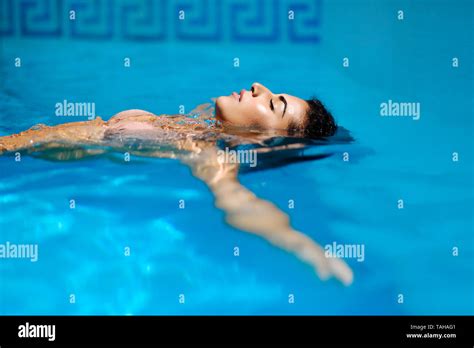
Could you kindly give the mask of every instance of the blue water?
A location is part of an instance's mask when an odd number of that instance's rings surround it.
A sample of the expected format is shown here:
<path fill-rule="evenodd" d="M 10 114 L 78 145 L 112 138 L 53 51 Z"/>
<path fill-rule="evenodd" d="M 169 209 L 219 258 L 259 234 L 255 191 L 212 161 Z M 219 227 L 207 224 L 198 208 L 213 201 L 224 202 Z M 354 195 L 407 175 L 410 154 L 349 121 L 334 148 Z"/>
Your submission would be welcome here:
<path fill-rule="evenodd" d="M 12 156 L 0 156 L 0 242 L 39 244 L 39 261 L 0 259 L 0 314 L 474 314 L 473 173 L 473 2 L 460 0 L 455 7 L 451 1 L 324 1 L 319 42 L 307 44 L 278 41 L 273 43 L 219 42 L 152 42 L 11 36 L 0 37 L 0 136 L 18 132 L 38 123 L 56 124 L 73 120 L 54 116 L 54 105 L 62 100 L 96 102 L 96 113 L 106 119 L 119 111 L 137 107 L 157 113 L 177 113 L 181 104 L 188 111 L 213 97 L 229 93 L 259 81 L 275 91 L 306 97 L 316 94 L 356 139 L 330 158 L 241 175 L 241 182 L 259 196 L 273 202 L 290 216 L 293 226 L 323 245 L 334 242 L 365 245 L 365 260 L 346 259 L 354 272 L 354 283 L 346 288 L 334 279 L 322 283 L 308 266 L 264 241 L 226 225 L 206 186 L 192 176 L 188 168 L 172 160 L 134 158 L 130 163 L 99 158 L 70 162 L 56 162 L 25 156 L 17 163 Z M 380 117 L 380 103 L 390 100 L 421 103 L 421 119 Z M 399 7 L 406 11 L 403 22 L 395 17 Z M 14 57 L 22 58 L 22 68 L 14 68 Z M 123 57 L 131 58 L 131 68 L 123 68 Z M 452 68 L 452 57 L 459 57 L 459 67 Z M 343 68 L 342 57 L 349 57 L 350 66 Z M 288 294 L 295 294 L 295 304 L 288 304 Z M 350 161 L 342 161 L 342 151 L 350 154 Z M 177 208 L 180 199 L 185 199 L 186 209 Z M 233 247 L 240 247 L 240 257 L 233 256 Z M 397 209 L 398 199 L 404 199 L 404 209 Z M 233 67 L 235 56 L 240 58 L 240 68 Z M 70 198 L 76 200 L 76 209 L 69 208 Z M 295 209 L 288 209 L 289 199 L 295 200 Z M 459 162 L 452 161 L 453 152 L 459 153 Z M 185 295 L 185 304 L 178 303 L 180 293 Z M 130 247 L 130 256 L 124 256 L 125 247 Z M 69 303 L 71 293 L 75 295 L 75 303 Z M 405 301 L 397 302 L 401 293 Z"/>

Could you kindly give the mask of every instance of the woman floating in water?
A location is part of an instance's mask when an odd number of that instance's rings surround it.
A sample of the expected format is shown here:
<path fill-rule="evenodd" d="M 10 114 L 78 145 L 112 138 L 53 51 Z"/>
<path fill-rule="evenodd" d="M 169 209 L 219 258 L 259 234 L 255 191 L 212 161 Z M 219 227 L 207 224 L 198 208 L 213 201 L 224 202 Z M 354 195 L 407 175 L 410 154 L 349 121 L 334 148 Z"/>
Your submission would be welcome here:
<path fill-rule="evenodd" d="M 250 91 L 242 90 L 239 94 L 235 93 L 217 98 L 215 105 L 215 119 L 213 108 L 208 105 L 200 106 L 189 115 L 157 115 L 141 110 L 130 110 L 118 113 L 108 121 L 97 118 L 91 121 L 67 123 L 51 127 L 43 125 L 37 125 L 26 131 L 9 136 L 0 137 L 0 153 L 23 152 L 61 160 L 69 160 L 113 152 L 124 152 L 130 155 L 155 157 L 176 158 L 189 165 L 194 175 L 205 182 L 214 195 L 216 206 L 226 213 L 226 222 L 241 230 L 258 235 L 274 245 L 294 254 L 300 259 L 312 266 L 323 280 L 333 275 L 346 285 L 352 283 L 352 270 L 340 259 L 326 257 L 322 248 L 307 236 L 291 227 L 287 215 L 270 202 L 259 198 L 238 182 L 239 161 L 222 161 L 222 143 L 231 148 L 245 144 L 261 144 L 277 136 L 300 136 L 308 138 L 319 138 L 331 136 L 336 132 L 337 127 L 332 116 L 317 99 L 307 101 L 287 94 L 275 94 L 259 83 L 253 83 Z M 255 150 L 258 155 L 276 151 L 293 151 L 304 146 L 300 143 L 292 143 L 269 148 L 261 147 Z"/>

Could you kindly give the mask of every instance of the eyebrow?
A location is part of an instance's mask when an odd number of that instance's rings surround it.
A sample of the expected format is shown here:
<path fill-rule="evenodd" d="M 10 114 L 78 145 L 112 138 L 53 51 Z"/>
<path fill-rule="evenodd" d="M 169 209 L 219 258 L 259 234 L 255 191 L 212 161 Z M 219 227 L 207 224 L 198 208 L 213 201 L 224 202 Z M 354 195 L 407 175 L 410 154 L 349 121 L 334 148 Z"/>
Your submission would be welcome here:
<path fill-rule="evenodd" d="M 287 102 L 285 98 L 282 96 L 279 97 L 279 98 L 284 104 L 285 105 L 284 108 L 282 115 L 282 119 L 285 114 L 287 106 Z"/>

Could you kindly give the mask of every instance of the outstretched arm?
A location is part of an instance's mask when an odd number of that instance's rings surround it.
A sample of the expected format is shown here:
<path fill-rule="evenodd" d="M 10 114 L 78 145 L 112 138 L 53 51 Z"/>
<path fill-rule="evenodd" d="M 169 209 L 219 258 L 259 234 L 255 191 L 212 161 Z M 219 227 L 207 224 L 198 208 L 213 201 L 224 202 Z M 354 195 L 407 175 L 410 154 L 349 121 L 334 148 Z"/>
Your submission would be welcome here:
<path fill-rule="evenodd" d="M 239 229 L 258 235 L 274 245 L 294 254 L 300 259 L 313 267 L 321 279 L 325 279 L 333 275 L 346 285 L 352 284 L 353 276 L 352 271 L 345 262 L 337 258 L 326 258 L 322 247 L 303 233 L 295 230 L 290 226 L 289 219 L 287 215 L 270 202 L 259 198 L 239 183 L 237 176 L 239 165 L 226 163 L 219 163 L 216 148 L 209 148 L 184 160 L 191 168 L 194 175 L 206 183 L 215 196 L 215 205 L 226 213 L 226 221 L 231 225 Z"/>
<path fill-rule="evenodd" d="M 89 121 L 64 123 L 56 126 L 37 125 L 25 131 L 8 136 L 0 137 L 0 154 L 8 152 L 22 151 L 33 152 L 43 151 L 47 149 L 62 149 L 66 151 L 69 149 L 77 149 L 82 146 L 99 145 L 104 145 L 106 141 L 114 140 L 113 145 L 121 145 L 120 141 L 123 134 L 130 134 L 139 136 L 142 131 L 152 128 L 150 121 L 157 117 L 149 112 L 134 109 L 121 112 L 112 117 L 109 121 L 105 122 L 99 117 Z M 85 155 L 88 153 L 93 154 L 104 151 L 97 149 L 85 149 L 80 152 Z M 105 139 L 108 133 L 112 139 Z M 118 139 L 113 139 L 116 133 Z"/>
<path fill-rule="evenodd" d="M 104 132 L 106 128 L 106 122 L 99 118 L 93 120 L 82 122 L 74 122 L 62 124 L 54 126 L 37 125 L 25 131 L 8 136 L 0 137 L 0 154 L 7 152 L 12 152 L 26 150 L 31 150 L 57 147 L 66 144 L 72 145 L 76 144 L 89 145 L 96 145 L 102 140 Z"/>

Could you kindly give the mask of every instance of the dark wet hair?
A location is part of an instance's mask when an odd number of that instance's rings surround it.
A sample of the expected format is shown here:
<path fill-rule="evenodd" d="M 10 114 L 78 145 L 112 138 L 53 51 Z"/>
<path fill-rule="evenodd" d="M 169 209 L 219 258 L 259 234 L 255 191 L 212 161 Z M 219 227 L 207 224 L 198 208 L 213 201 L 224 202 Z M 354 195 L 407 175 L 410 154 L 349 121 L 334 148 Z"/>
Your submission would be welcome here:
<path fill-rule="evenodd" d="M 305 101 L 308 103 L 309 107 L 308 111 L 301 127 L 304 136 L 310 138 L 315 138 L 326 137 L 334 135 L 337 129 L 336 123 L 332 115 L 325 107 L 320 100 L 314 98 Z"/>

